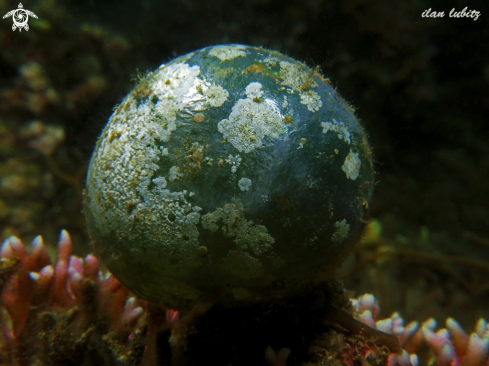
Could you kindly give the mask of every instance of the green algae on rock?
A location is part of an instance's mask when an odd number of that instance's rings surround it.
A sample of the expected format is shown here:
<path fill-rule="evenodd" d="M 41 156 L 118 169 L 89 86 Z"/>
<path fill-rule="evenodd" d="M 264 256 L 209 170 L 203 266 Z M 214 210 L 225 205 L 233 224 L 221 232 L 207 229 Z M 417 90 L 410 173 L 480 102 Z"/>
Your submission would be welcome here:
<path fill-rule="evenodd" d="M 303 64 L 278 52 L 256 47 L 230 44 L 208 47 L 180 57 L 148 74 L 123 101 L 111 117 L 98 142 L 89 167 L 84 205 L 90 233 L 95 249 L 115 276 L 138 296 L 177 309 L 189 308 L 197 301 L 218 297 L 223 304 L 248 303 L 275 299 L 296 293 L 332 276 L 359 237 L 373 187 L 372 157 L 365 133 L 348 105 L 321 74 Z"/>

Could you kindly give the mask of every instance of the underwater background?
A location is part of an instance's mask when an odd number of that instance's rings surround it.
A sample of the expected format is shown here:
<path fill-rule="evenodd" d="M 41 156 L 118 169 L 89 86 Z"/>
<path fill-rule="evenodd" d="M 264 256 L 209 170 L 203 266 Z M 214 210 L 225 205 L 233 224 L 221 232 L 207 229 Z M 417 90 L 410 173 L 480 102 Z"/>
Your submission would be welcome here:
<path fill-rule="evenodd" d="M 0 240 L 15 235 L 27 243 L 40 233 L 48 244 L 55 244 L 61 228 L 68 230 L 73 238 L 75 254 L 84 255 L 91 252 L 81 202 L 87 165 L 98 137 L 113 109 L 132 88 L 139 76 L 180 55 L 210 45 L 226 43 L 241 43 L 278 50 L 313 67 L 318 65 L 345 99 L 353 105 L 369 136 L 375 159 L 376 185 L 370 208 L 372 221 L 367 234 L 340 272 L 345 287 L 358 295 L 371 292 L 378 298 L 384 316 L 398 310 L 407 321 L 433 317 L 442 322 L 448 316 L 455 317 L 466 330 L 471 330 L 478 317 L 488 317 L 489 285 L 489 50 L 488 2 L 463 1 L 422 1 L 350 0 L 331 2 L 315 0 L 289 1 L 265 0 L 231 1 L 103 1 L 28 1 L 22 3 L 39 17 L 29 19 L 29 31 L 12 31 L 12 19 L 0 21 Z M 479 19 L 448 17 L 449 10 L 461 11 L 464 7 L 481 12 Z M 420 16 L 428 8 L 445 12 L 445 17 L 432 19 Z M 18 2 L 0 0 L 0 14 L 18 7 Z"/>

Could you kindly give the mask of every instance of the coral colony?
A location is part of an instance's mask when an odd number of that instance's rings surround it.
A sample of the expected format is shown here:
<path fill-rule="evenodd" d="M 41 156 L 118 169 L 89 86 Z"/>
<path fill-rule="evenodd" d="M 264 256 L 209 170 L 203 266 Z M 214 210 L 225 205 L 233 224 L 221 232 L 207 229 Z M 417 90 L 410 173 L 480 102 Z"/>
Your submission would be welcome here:
<path fill-rule="evenodd" d="M 362 235 L 368 223 L 368 204 L 374 186 L 372 156 L 366 136 L 351 107 L 339 95 L 324 76 L 300 62 L 275 51 L 240 45 L 223 45 L 204 48 L 180 57 L 146 75 L 114 111 L 99 140 L 90 163 L 84 197 L 84 209 L 94 250 L 113 275 L 103 273 L 99 259 L 92 254 L 82 258 L 72 255 L 72 242 L 66 230 L 60 236 L 54 265 L 40 236 L 34 239 L 29 252 L 20 240 L 12 236 L 3 243 L 0 253 L 1 316 L 0 365 L 235 365 L 425 365 L 483 365 L 488 363 L 489 332 L 486 320 L 480 319 L 473 334 L 467 335 L 454 319 L 447 319 L 446 328 L 437 330 L 435 320 L 404 325 L 399 313 L 379 321 L 379 308 L 372 294 L 349 300 L 342 285 L 335 278 L 336 271 Z"/>
<path fill-rule="evenodd" d="M 72 243 L 69 234 L 63 230 L 58 241 L 56 260 L 53 265 L 41 237 L 37 237 L 32 241 L 30 253 L 18 238 L 12 236 L 3 242 L 0 253 L 1 310 L 0 365 L 47 365 L 70 361 L 74 364 L 82 364 L 81 360 L 85 358 L 95 362 L 99 359 L 105 359 L 104 364 L 131 364 L 130 359 L 142 359 L 144 352 L 148 360 L 152 348 L 149 340 L 155 328 L 161 329 L 175 322 L 177 314 L 170 310 L 164 311 L 168 318 L 158 324 L 153 324 L 153 328 L 146 326 L 142 330 L 137 321 L 150 313 L 149 306 L 146 302 L 129 296 L 127 290 L 111 274 L 104 274 L 100 271 L 98 258 L 88 254 L 84 259 L 71 255 Z M 102 345 L 93 343 L 103 340 Z"/>
<path fill-rule="evenodd" d="M 34 239 L 29 252 L 19 239 L 11 237 L 3 242 L 0 253 L 1 314 L 0 365 L 43 365 L 60 364 L 121 365 L 156 365 L 156 355 L 157 333 L 175 327 L 178 321 L 178 312 L 153 307 L 146 302 L 129 296 L 127 291 L 115 278 L 100 271 L 98 260 L 92 255 L 87 255 L 84 259 L 71 255 L 71 241 L 67 231 L 62 231 L 57 249 L 57 258 L 54 264 L 50 260 L 41 236 Z M 358 333 L 368 334 L 371 329 L 394 335 L 402 348 L 399 353 L 389 352 L 384 364 L 390 365 L 463 365 L 467 366 L 486 365 L 489 360 L 489 327 L 485 319 L 479 319 L 472 334 L 467 334 L 453 318 L 447 318 L 445 328 L 437 329 L 436 321 L 429 319 L 422 323 L 414 322 L 404 325 L 400 314 L 395 313 L 386 319 L 380 319 L 380 309 L 373 295 L 367 294 L 351 300 L 354 317 L 365 325 Z M 347 365 L 367 364 L 379 349 L 375 342 L 378 334 L 371 336 L 355 335 L 355 343 L 349 343 L 336 351 L 335 358 Z M 269 365 L 284 365 L 291 352 L 286 348 L 274 351 L 270 346 L 263 349 L 263 360 Z M 421 352 L 419 358 L 415 352 Z"/>

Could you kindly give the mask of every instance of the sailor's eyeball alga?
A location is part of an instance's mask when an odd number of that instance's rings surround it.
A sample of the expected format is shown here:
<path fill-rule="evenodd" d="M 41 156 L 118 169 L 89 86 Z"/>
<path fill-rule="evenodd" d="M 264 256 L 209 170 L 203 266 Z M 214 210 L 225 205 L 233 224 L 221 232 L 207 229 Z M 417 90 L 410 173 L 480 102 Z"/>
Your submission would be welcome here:
<path fill-rule="evenodd" d="M 84 208 L 93 245 L 109 269 L 123 284 L 140 297 L 177 309 L 187 309 L 199 301 L 214 299 L 227 306 L 271 300 L 295 294 L 331 277 L 359 238 L 373 187 L 372 156 L 365 133 L 356 118 L 353 110 L 318 71 L 281 53 L 257 47 L 230 44 L 204 48 L 177 58 L 145 76 L 116 109 L 104 129 L 91 159 L 84 198 Z"/>

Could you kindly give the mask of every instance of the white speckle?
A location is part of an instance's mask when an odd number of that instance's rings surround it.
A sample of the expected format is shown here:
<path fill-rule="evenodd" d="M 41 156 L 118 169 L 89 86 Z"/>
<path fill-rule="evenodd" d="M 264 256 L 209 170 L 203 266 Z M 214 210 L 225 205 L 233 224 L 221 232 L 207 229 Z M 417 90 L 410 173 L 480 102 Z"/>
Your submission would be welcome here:
<path fill-rule="evenodd" d="M 130 124 L 134 127 L 127 130 L 129 135 L 136 133 L 139 140 L 151 130 L 153 138 L 159 139 L 165 142 L 169 141 L 172 131 L 176 130 L 176 125 L 175 121 L 177 112 L 182 110 L 189 102 L 187 95 L 191 89 L 194 83 L 194 79 L 200 74 L 200 70 L 199 66 L 195 65 L 191 67 L 187 64 L 181 63 L 178 63 L 159 69 L 153 77 L 152 92 L 145 101 L 136 108 L 137 102 L 133 99 L 131 105 L 131 110 L 126 113 L 130 116 L 133 113 L 134 122 Z M 156 97 L 155 104 L 151 101 Z"/>
<path fill-rule="evenodd" d="M 188 64 L 178 63 L 166 67 L 163 69 L 159 70 L 158 79 L 153 85 L 152 87 L 156 96 L 161 97 L 166 97 L 170 96 L 172 97 L 167 99 L 175 100 L 178 105 L 183 98 L 187 94 L 194 83 L 194 79 L 200 74 L 200 67 L 196 65 L 190 67 Z"/>
<path fill-rule="evenodd" d="M 284 100 L 282 104 L 282 108 L 286 109 L 285 108 L 289 105 L 288 104 L 287 96 L 284 96 Z"/>
<path fill-rule="evenodd" d="M 169 171 L 169 175 L 168 178 L 170 181 L 174 181 L 177 179 L 181 178 L 184 175 L 180 173 L 180 168 L 177 166 L 172 166 Z"/>
<path fill-rule="evenodd" d="M 185 224 L 190 225 L 194 225 L 198 224 L 200 218 L 200 214 L 199 213 L 194 211 L 189 213 L 185 216 Z"/>
<path fill-rule="evenodd" d="M 246 87 L 245 92 L 248 98 L 252 99 L 255 98 L 261 98 L 262 94 L 263 96 L 263 91 L 261 90 L 262 86 L 262 84 L 258 82 L 252 82 Z"/>
<path fill-rule="evenodd" d="M 197 106 L 197 109 L 202 110 L 202 103 L 205 98 L 200 92 L 203 88 L 207 88 L 206 84 L 201 78 L 195 77 L 193 81 L 192 85 L 187 92 L 184 97 L 184 101 L 187 105 L 191 105 L 195 109 Z"/>
<path fill-rule="evenodd" d="M 161 155 L 164 156 L 165 156 L 169 155 L 169 153 L 168 149 L 161 146 L 160 147 L 161 151 Z"/>
<path fill-rule="evenodd" d="M 196 194 L 193 192 L 189 192 L 188 196 L 191 197 L 192 197 Z M 197 207 L 196 205 L 195 207 Z"/>
<path fill-rule="evenodd" d="M 249 221 L 244 218 L 243 208 L 241 203 L 238 199 L 233 199 L 233 203 L 229 203 L 213 212 L 203 216 L 201 222 L 203 230 L 208 230 L 214 232 L 218 231 L 221 225 L 222 232 L 228 237 L 235 237 L 234 241 L 237 247 L 240 252 L 244 250 L 248 253 L 250 249 L 252 254 L 258 256 L 268 251 L 274 242 L 274 238 L 269 234 L 267 228 L 262 225 L 255 225 L 250 219 Z"/>
<path fill-rule="evenodd" d="M 152 180 L 155 185 L 159 188 L 163 189 L 167 186 L 167 182 L 165 178 L 163 177 L 157 177 Z"/>
<path fill-rule="evenodd" d="M 252 182 L 250 179 L 246 178 L 242 178 L 238 181 L 238 185 L 241 191 L 248 191 L 252 184 Z"/>
<path fill-rule="evenodd" d="M 350 150 L 350 151 L 343 164 L 342 169 L 345 172 L 348 179 L 355 180 L 358 178 L 361 164 L 361 161 L 358 153 L 355 153 Z"/>
<path fill-rule="evenodd" d="M 335 228 L 338 230 L 332 235 L 332 240 L 335 244 L 339 244 L 345 240 L 348 235 L 349 231 L 350 225 L 346 223 L 346 219 L 343 219 L 345 220 L 335 222 Z"/>
<path fill-rule="evenodd" d="M 312 75 L 308 72 L 302 70 L 298 64 L 285 61 L 280 61 L 280 65 L 283 79 L 282 85 L 287 86 L 299 92 L 302 91 L 302 87 L 306 86 L 313 88 L 318 86 L 312 79 Z M 306 67 L 304 66 L 304 69 L 311 71 Z"/>
<path fill-rule="evenodd" d="M 238 153 L 236 156 L 234 156 L 230 154 L 225 160 L 228 164 L 232 165 L 231 167 L 231 171 L 232 173 L 236 173 L 237 169 L 239 166 L 242 160 Z"/>
<path fill-rule="evenodd" d="M 228 91 L 221 87 L 222 86 L 215 85 L 211 85 L 209 88 L 204 91 L 204 95 L 207 99 L 207 101 L 211 107 L 219 107 L 228 99 L 229 95 Z"/>
<path fill-rule="evenodd" d="M 263 201 L 263 202 L 267 202 L 268 200 L 268 195 L 261 195 L 261 197 Z"/>
<path fill-rule="evenodd" d="M 316 179 L 310 175 L 308 175 L 306 183 L 306 186 L 309 188 L 313 188 L 318 187 L 321 180 L 320 178 L 318 179 Z"/>
<path fill-rule="evenodd" d="M 264 65 L 268 67 L 272 67 L 276 65 L 274 64 L 277 64 L 279 60 L 275 57 L 271 55 L 267 55 L 262 61 Z"/>
<path fill-rule="evenodd" d="M 338 122 L 334 119 L 333 118 L 332 122 L 321 122 L 321 125 L 323 129 L 323 133 L 327 133 L 330 130 L 335 132 L 338 134 L 338 138 L 342 139 L 350 144 L 351 143 L 350 134 L 345 125 L 342 121 Z"/>
<path fill-rule="evenodd" d="M 282 125 L 282 118 L 276 105 L 266 102 L 264 103 L 258 103 L 249 98 L 238 100 L 233 107 L 228 119 L 221 120 L 218 124 L 218 131 L 222 133 L 224 138 L 228 140 L 238 151 L 247 153 L 252 151 L 261 146 L 265 137 L 276 138 L 283 132 Z"/>
<path fill-rule="evenodd" d="M 231 60 L 237 57 L 244 57 L 248 52 L 245 51 L 245 46 L 237 45 L 233 45 L 229 46 L 216 46 L 211 49 L 208 56 L 214 56 L 218 58 L 222 61 L 226 61 Z"/>
<path fill-rule="evenodd" d="M 301 101 L 301 105 L 302 104 L 306 105 L 309 111 L 313 112 L 318 111 L 320 107 L 321 109 L 322 103 L 322 102 L 319 96 L 316 92 L 312 91 L 308 91 L 300 94 Z"/>

